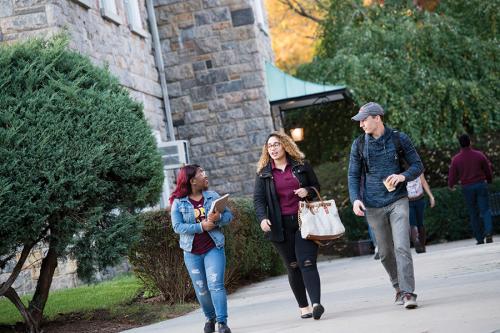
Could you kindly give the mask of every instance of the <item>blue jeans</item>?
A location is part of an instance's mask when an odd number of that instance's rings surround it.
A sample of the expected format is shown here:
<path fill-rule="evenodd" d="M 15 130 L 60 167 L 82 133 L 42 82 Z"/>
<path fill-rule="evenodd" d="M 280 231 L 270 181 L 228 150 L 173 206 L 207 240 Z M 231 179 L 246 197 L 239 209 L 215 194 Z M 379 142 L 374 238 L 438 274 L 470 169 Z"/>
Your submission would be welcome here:
<path fill-rule="evenodd" d="M 409 201 L 409 215 L 410 225 L 413 227 L 423 227 L 424 223 L 424 211 L 426 206 L 426 202 L 424 197 L 421 198 L 413 201 Z"/>
<path fill-rule="evenodd" d="M 185 265 L 188 271 L 194 287 L 197 298 L 205 315 L 208 320 L 216 319 L 220 323 L 227 323 L 227 297 L 224 282 L 225 265 L 226 261 L 224 249 L 215 247 L 205 254 L 199 255 L 184 251 L 184 259 Z"/>
<path fill-rule="evenodd" d="M 492 234 L 492 224 L 491 211 L 489 205 L 488 187 L 486 182 L 480 182 L 478 183 L 462 186 L 462 190 L 469 213 L 471 226 L 474 236 L 478 242 L 483 242 L 485 236 Z M 481 228 L 480 221 L 481 216 L 483 220 L 483 228 Z"/>

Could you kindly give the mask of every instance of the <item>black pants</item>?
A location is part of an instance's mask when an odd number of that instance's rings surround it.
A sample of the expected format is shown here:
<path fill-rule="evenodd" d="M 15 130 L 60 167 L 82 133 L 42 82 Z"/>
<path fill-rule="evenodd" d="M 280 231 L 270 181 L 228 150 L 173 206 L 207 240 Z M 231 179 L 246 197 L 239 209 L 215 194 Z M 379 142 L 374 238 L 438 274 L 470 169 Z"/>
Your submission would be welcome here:
<path fill-rule="evenodd" d="M 309 306 L 306 294 L 306 289 L 312 304 L 320 303 L 320 296 L 321 292 L 320 283 L 320 279 L 316 263 L 318 254 L 318 245 L 311 241 L 302 238 L 300 232 L 297 219 L 297 215 L 292 215 L 288 216 L 282 216 L 284 231 L 284 242 L 273 242 L 283 261 L 288 271 L 288 277 L 290 285 L 298 304 L 300 308 Z"/>

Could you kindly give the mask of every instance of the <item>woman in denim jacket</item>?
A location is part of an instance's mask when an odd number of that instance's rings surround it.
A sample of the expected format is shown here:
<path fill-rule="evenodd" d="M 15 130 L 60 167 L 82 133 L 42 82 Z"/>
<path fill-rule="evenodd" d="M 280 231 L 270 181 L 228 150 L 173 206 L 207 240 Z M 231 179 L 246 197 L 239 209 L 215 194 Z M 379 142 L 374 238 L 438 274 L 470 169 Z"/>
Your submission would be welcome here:
<path fill-rule="evenodd" d="M 174 231 L 180 235 L 180 246 L 184 251 L 184 261 L 195 289 L 197 298 L 207 319 L 204 329 L 204 333 L 210 333 L 215 332 L 215 322 L 218 321 L 218 333 L 232 333 L 227 324 L 227 299 L 224 284 L 225 263 L 224 238 L 221 227 L 229 224 L 233 216 L 227 207 L 221 212 L 208 213 L 213 201 L 220 197 L 215 191 L 208 191 L 208 179 L 203 169 L 197 165 L 188 165 L 181 168 L 178 175 L 176 188 L 170 198 L 172 224 Z"/>

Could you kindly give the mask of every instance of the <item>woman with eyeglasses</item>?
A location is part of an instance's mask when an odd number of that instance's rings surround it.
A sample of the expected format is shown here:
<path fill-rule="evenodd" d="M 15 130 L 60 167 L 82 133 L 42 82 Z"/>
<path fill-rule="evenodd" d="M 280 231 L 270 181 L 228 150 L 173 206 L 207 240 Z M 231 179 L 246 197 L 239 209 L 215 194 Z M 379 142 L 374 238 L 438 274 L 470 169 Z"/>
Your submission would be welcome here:
<path fill-rule="evenodd" d="M 218 322 L 218 333 L 232 333 L 227 324 L 227 299 L 224 284 L 225 263 L 224 238 L 221 228 L 231 222 L 233 216 L 227 207 L 221 212 L 209 212 L 212 202 L 220 197 L 218 193 L 208 190 L 208 178 L 202 168 L 197 165 L 186 165 L 179 170 L 176 187 L 169 199 L 171 206 L 171 218 L 174 231 L 180 235 L 180 246 L 184 251 L 184 261 L 192 282 L 198 300 L 206 318 L 204 333 L 210 333 L 215 332 L 215 323 Z"/>
<path fill-rule="evenodd" d="M 304 159 L 304 155 L 290 137 L 283 133 L 275 132 L 270 134 L 262 149 L 262 153 L 257 166 L 257 173 L 254 196 L 254 206 L 260 227 L 278 251 L 287 269 L 289 282 L 291 288 L 299 307 L 301 318 L 313 318 L 319 320 L 325 309 L 320 302 L 321 290 L 319 273 L 316 265 L 318 252 L 318 245 L 312 241 L 303 239 L 299 230 L 298 217 L 299 201 L 316 197 L 315 187 L 319 192 L 320 187 L 316 176 L 312 168 Z M 306 290 L 311 302 L 311 307 L 306 295 Z"/>

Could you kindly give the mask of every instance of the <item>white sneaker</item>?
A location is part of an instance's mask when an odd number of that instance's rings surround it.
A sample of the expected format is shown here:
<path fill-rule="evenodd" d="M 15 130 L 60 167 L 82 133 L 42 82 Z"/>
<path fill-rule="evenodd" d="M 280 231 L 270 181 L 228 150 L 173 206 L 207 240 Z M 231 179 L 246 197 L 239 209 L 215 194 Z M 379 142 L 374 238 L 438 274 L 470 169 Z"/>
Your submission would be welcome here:
<path fill-rule="evenodd" d="M 416 295 L 409 293 L 407 293 L 403 295 L 403 299 L 404 307 L 407 309 L 413 309 L 417 307 L 418 305 L 416 299 Z"/>
<path fill-rule="evenodd" d="M 394 303 L 397 305 L 403 305 L 404 303 L 403 298 L 403 294 L 400 292 L 396 292 L 395 299 Z"/>
<path fill-rule="evenodd" d="M 374 255 L 373 259 L 375 260 L 379 260 L 380 258 L 378 250 L 378 247 L 375 247 L 374 254 Z"/>

